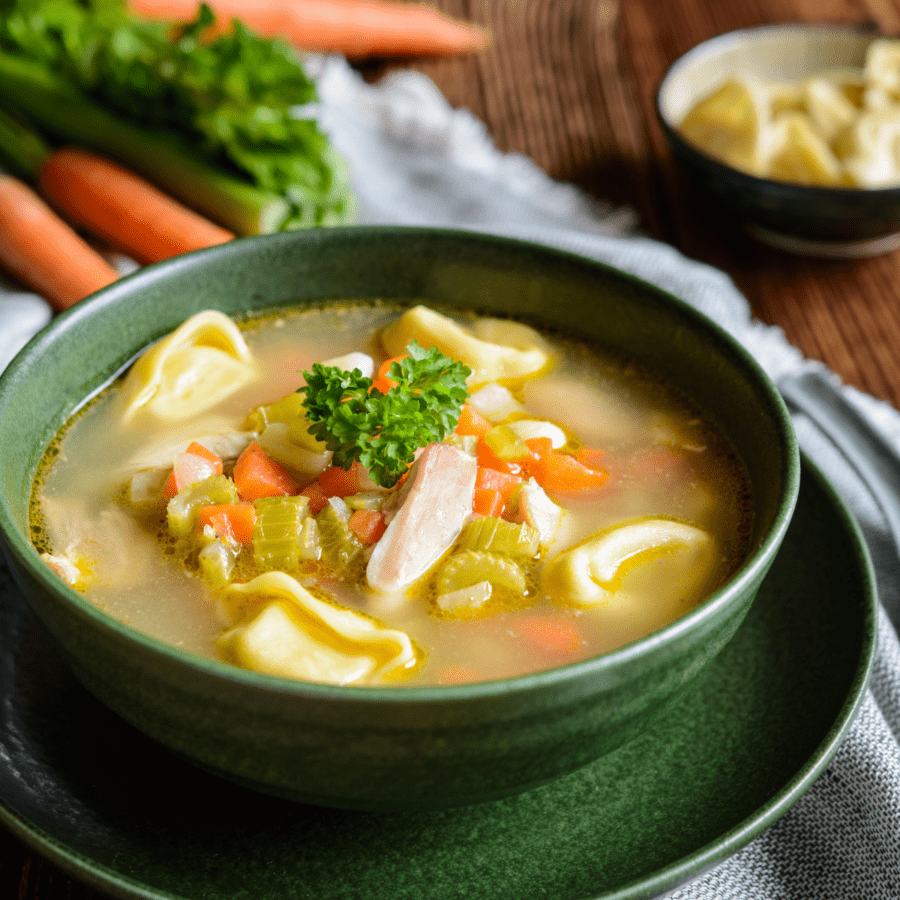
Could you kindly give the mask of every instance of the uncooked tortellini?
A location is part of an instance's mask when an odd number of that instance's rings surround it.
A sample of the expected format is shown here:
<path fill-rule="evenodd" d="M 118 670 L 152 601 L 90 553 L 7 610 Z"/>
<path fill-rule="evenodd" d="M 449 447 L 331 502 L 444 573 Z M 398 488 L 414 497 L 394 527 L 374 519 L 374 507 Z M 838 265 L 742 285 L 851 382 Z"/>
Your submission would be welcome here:
<path fill-rule="evenodd" d="M 692 144 L 729 165 L 753 175 L 789 182 L 823 186 L 876 188 L 900 184 L 900 39 L 877 39 L 869 46 L 863 68 L 820 72 L 800 81 L 771 81 L 747 75 L 735 74 L 690 109 L 680 124 L 679 131 Z"/>

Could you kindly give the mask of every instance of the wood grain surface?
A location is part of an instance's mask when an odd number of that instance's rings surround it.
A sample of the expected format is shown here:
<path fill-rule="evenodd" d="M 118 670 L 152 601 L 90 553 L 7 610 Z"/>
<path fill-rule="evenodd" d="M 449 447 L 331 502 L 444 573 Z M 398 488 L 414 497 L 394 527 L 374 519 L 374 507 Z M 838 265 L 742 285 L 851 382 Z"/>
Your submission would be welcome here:
<path fill-rule="evenodd" d="M 611 0 L 435 0 L 444 12 L 488 26 L 493 36 L 490 48 L 474 56 L 439 60 L 373 60 L 359 66 L 366 79 L 375 81 L 396 66 L 413 67 L 430 75 L 454 107 L 464 107 L 482 120 L 499 149 L 529 154 L 552 177 L 577 184 L 598 199 L 634 208 L 644 231 L 679 248 L 688 256 L 714 264 L 730 274 L 749 300 L 758 319 L 781 326 L 789 340 L 809 356 L 824 361 L 848 383 L 900 406 L 900 256 L 896 253 L 863 261 L 827 262 L 790 256 L 758 244 L 718 216 L 693 190 L 673 164 L 656 119 L 653 95 L 670 62 L 699 42 L 725 31 L 765 23 L 808 21 L 874 24 L 884 34 L 900 34 L 900 0 L 622 0 L 621 5 Z M 0 828 L 0 900 L 100 900 L 106 896 L 74 881 Z"/>

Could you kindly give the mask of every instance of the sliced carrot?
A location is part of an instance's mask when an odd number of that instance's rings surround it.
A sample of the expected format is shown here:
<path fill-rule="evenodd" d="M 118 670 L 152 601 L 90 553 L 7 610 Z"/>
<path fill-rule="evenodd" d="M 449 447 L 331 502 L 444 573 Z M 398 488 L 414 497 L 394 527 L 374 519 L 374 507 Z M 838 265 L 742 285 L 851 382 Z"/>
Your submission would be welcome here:
<path fill-rule="evenodd" d="M 256 521 L 256 511 L 252 502 L 244 501 L 239 503 L 202 506 L 197 509 L 197 520 L 198 528 L 202 529 L 205 525 L 210 525 L 217 535 L 232 538 L 244 545 L 252 544 L 254 528 Z"/>
<path fill-rule="evenodd" d="M 533 647 L 556 654 L 574 653 L 583 645 L 583 638 L 575 623 L 568 619 L 559 616 L 543 615 L 533 615 L 517 621 L 513 627 L 514 631 Z"/>
<path fill-rule="evenodd" d="M 387 527 L 384 513 L 374 510 L 366 510 L 362 509 L 354 511 L 349 520 L 348 525 L 350 531 L 354 533 L 365 546 L 376 543 L 384 533 Z"/>
<path fill-rule="evenodd" d="M 405 3 L 394 0 L 208 0 L 208 4 L 220 19 L 220 30 L 225 30 L 232 19 L 240 19 L 252 30 L 264 36 L 278 36 L 306 51 L 341 53 L 352 59 L 374 56 L 437 56 L 478 51 L 487 44 L 486 31 L 474 25 L 451 18 L 423 3 Z M 128 4 L 133 13 L 174 23 L 193 19 L 199 5 L 198 0 L 129 0 Z"/>
<path fill-rule="evenodd" d="M 253 500 L 268 496 L 288 495 L 297 494 L 297 486 L 287 469 L 280 463 L 268 455 L 258 443 L 254 441 L 242 452 L 235 464 L 233 475 L 239 496 L 244 500 Z"/>
<path fill-rule="evenodd" d="M 66 309 L 85 297 L 117 280 L 120 274 L 96 251 L 92 248 L 29 187 L 17 178 L 0 173 L 0 265 L 44 297 L 58 311 Z"/>
<path fill-rule="evenodd" d="M 482 437 L 490 430 L 492 426 L 488 419 L 481 414 L 475 407 L 468 403 L 464 403 L 461 410 L 460 416 L 454 431 L 455 434 L 461 436 L 473 436 Z"/>
<path fill-rule="evenodd" d="M 111 160 L 79 148 L 63 148 L 53 152 L 42 165 L 37 177 L 38 185 L 44 197 L 73 222 L 87 229 L 142 263 L 153 263 L 187 252 L 233 240 L 234 235 L 173 199 L 140 177 Z"/>
<path fill-rule="evenodd" d="M 534 478 L 542 488 L 549 491 L 566 492 L 595 490 L 602 487 L 608 479 L 607 470 L 590 468 L 578 461 L 575 457 L 554 451 L 549 439 L 539 438 L 525 441 L 532 452 L 532 459 L 526 464 L 527 473 Z"/>

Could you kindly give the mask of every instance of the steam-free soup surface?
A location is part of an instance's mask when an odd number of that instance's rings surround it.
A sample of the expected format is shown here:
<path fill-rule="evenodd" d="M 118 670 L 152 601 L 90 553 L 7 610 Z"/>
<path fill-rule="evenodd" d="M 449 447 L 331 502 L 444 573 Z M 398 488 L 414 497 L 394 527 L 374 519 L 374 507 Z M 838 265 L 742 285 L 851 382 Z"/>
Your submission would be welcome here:
<path fill-rule="evenodd" d="M 746 553 L 750 522 L 746 482 L 739 461 L 712 421 L 670 387 L 626 360 L 512 323 L 444 316 L 422 306 L 410 311 L 383 306 L 351 305 L 273 315 L 243 323 L 237 339 L 211 318 L 145 357 L 131 374 L 109 387 L 69 424 L 48 452 L 32 500 L 32 530 L 37 548 L 64 579 L 107 613 L 182 649 L 277 675 L 347 684 L 419 685 L 500 679 L 562 665 L 618 648 L 670 623 L 699 603 L 727 579 Z M 314 362 L 367 370 L 376 381 L 383 361 L 404 354 L 412 340 L 467 365 L 467 396 L 455 431 L 417 451 L 415 464 L 398 486 L 379 485 L 358 464 L 345 473 L 294 411 Z M 198 484 L 239 483 L 250 453 L 259 453 L 289 479 L 268 498 L 237 493 L 197 504 Z M 233 503 L 253 519 L 241 537 L 241 521 L 199 510 Z M 286 545 L 279 506 L 289 497 L 294 533 Z M 221 476 L 199 461 L 191 443 L 221 460 Z"/>

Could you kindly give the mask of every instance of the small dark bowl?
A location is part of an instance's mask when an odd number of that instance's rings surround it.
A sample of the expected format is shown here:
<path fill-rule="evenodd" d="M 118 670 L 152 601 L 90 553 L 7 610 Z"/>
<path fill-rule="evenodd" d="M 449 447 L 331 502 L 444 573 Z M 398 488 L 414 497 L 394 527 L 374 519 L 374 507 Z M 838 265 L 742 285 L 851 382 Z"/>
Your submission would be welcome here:
<path fill-rule="evenodd" d="M 28 345 L 0 378 L 0 533 L 15 579 L 78 678 L 109 707 L 166 747 L 211 771 L 264 791 L 315 804 L 375 810 L 433 808 L 482 801 L 515 793 L 574 771 L 639 734 L 681 697 L 739 627 L 785 535 L 798 493 L 799 457 L 790 419 L 777 391 L 754 360 L 725 332 L 673 296 L 610 267 L 529 243 L 451 231 L 393 228 L 347 229 L 288 233 L 240 240 L 147 268 L 99 293 L 59 317 Z M 353 688 L 282 680 L 202 659 L 138 633 L 104 613 L 54 576 L 28 541 L 27 513 L 32 481 L 45 447 L 77 407 L 108 383 L 141 348 L 204 308 L 218 308 L 230 314 L 365 298 L 409 302 L 421 300 L 498 315 L 510 314 L 626 350 L 678 384 L 714 415 L 740 452 L 750 476 L 755 517 L 752 552 L 724 588 L 678 621 L 619 651 L 540 674 L 488 683 L 432 688 Z"/>
<path fill-rule="evenodd" d="M 673 154 L 684 166 L 692 182 L 708 194 L 718 206 L 755 237 L 786 251 L 813 256 L 843 258 L 874 256 L 900 247 L 900 187 L 871 189 L 821 187 L 787 183 L 743 173 L 703 153 L 680 136 L 677 126 L 692 105 L 732 75 L 752 74 L 769 79 L 794 80 L 835 68 L 862 68 L 867 47 L 878 36 L 870 30 L 838 25 L 784 25 L 764 26 L 731 32 L 701 43 L 675 61 L 661 83 L 656 97 L 657 114 Z"/>

